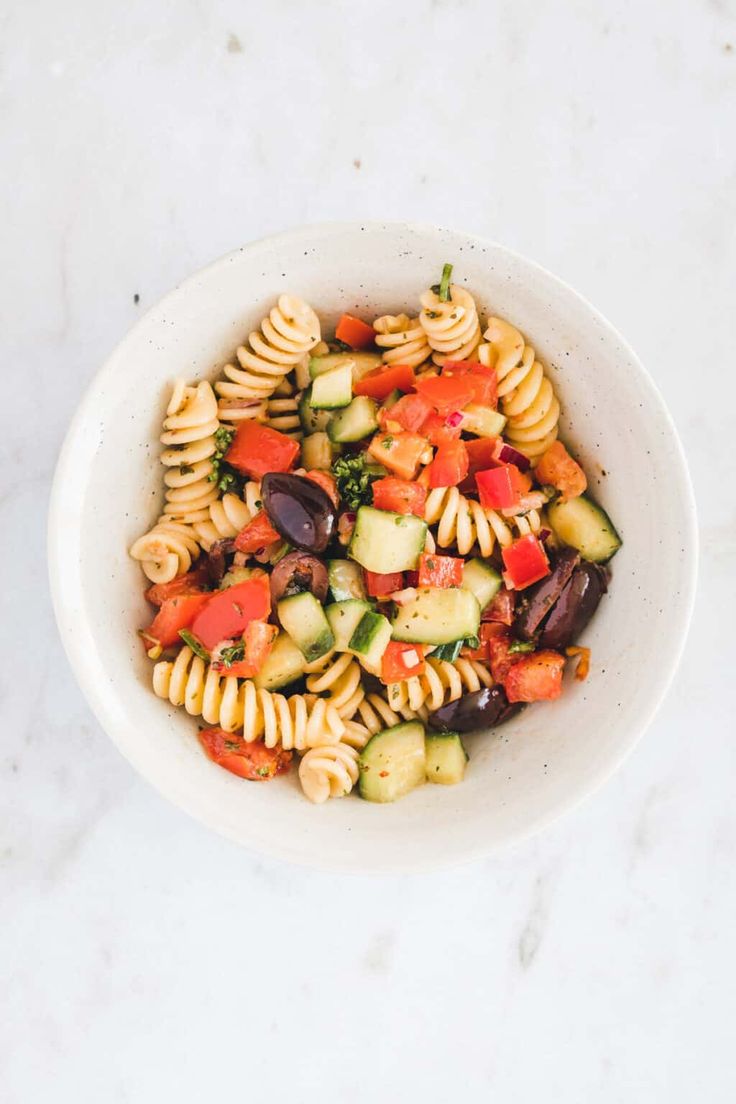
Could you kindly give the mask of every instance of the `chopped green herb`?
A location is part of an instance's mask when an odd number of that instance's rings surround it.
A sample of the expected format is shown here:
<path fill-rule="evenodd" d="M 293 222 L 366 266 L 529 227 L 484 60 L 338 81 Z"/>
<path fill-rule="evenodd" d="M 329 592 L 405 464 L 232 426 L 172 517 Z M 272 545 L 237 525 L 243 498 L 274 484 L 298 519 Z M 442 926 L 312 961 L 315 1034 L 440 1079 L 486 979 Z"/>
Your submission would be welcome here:
<path fill-rule="evenodd" d="M 188 630 L 179 630 L 179 635 L 184 642 L 191 650 L 194 654 L 204 661 L 208 662 L 210 658 L 208 651 L 203 646 Z"/>
<path fill-rule="evenodd" d="M 445 263 L 442 274 L 438 296 L 441 301 L 446 302 L 450 300 L 450 284 L 453 268 L 453 264 Z"/>
<path fill-rule="evenodd" d="M 235 663 L 240 662 L 244 659 L 245 649 L 242 641 L 237 644 L 227 648 L 222 649 L 219 655 L 219 660 L 225 668 L 230 668 Z"/>
<path fill-rule="evenodd" d="M 240 494 L 242 490 L 242 480 L 238 473 L 228 464 L 224 458 L 235 436 L 235 430 L 221 425 L 215 432 L 214 437 L 216 450 L 211 459 L 212 469 L 207 478 L 210 482 L 215 483 L 218 489 L 223 492 L 232 492 Z"/>
<path fill-rule="evenodd" d="M 331 350 L 338 353 L 343 352 L 352 352 L 351 346 L 336 338 L 329 344 Z"/>
<path fill-rule="evenodd" d="M 394 442 L 394 438 L 388 434 L 382 442 L 382 447 L 388 450 L 393 446 Z"/>
<path fill-rule="evenodd" d="M 240 743 L 236 741 L 225 740 L 225 748 L 230 751 L 237 752 L 242 750 Z"/>
<path fill-rule="evenodd" d="M 480 648 L 480 639 L 476 636 L 470 636 L 465 639 L 465 646 L 473 650 Z"/>
<path fill-rule="evenodd" d="M 426 562 L 427 568 L 431 571 L 435 570 L 436 563 L 432 558 L 428 558 Z"/>
<path fill-rule="evenodd" d="M 259 777 L 268 777 L 271 772 L 269 766 L 263 766 L 258 768 L 257 768 L 256 772 Z"/>
<path fill-rule="evenodd" d="M 515 640 L 508 646 L 508 653 L 511 654 L 526 653 L 533 652 L 535 648 L 534 642 L 524 642 L 519 640 Z"/>
<path fill-rule="evenodd" d="M 338 491 L 343 502 L 350 510 L 356 510 L 362 505 L 370 504 L 372 500 L 371 484 L 375 479 L 380 478 L 379 474 L 371 470 L 363 453 L 355 456 L 345 457 L 337 457 L 331 466 L 332 473 L 336 480 Z"/>
<path fill-rule="evenodd" d="M 194 470 L 193 466 L 187 464 L 183 464 L 179 466 L 179 471 L 181 475 L 185 475 L 192 474 Z"/>

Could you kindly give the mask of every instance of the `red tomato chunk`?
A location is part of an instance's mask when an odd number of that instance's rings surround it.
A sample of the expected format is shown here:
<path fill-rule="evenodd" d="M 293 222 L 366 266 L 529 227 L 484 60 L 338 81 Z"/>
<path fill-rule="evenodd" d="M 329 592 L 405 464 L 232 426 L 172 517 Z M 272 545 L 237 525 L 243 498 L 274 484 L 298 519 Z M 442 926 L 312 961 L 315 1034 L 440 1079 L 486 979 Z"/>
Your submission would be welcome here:
<path fill-rule="evenodd" d="M 393 390 L 410 391 L 414 386 L 414 369 L 406 365 L 397 365 L 389 368 L 379 368 L 369 373 L 360 380 L 354 384 L 353 391 L 354 395 L 365 395 L 378 401 L 382 401 L 388 397 Z"/>
<path fill-rule="evenodd" d="M 344 313 L 338 322 L 335 332 L 336 339 L 348 345 L 355 350 L 366 349 L 374 344 L 375 334 L 373 327 L 348 313 Z"/>
<path fill-rule="evenodd" d="M 462 586 L 464 562 L 461 558 L 441 555 L 421 553 L 419 560 L 418 586 L 430 586 L 441 588 L 457 587 Z"/>
<path fill-rule="evenodd" d="M 385 477 L 374 482 L 372 486 L 373 496 L 373 504 L 375 508 L 399 514 L 412 514 L 423 518 L 427 493 L 426 488 L 419 483 L 394 477 Z"/>
<path fill-rule="evenodd" d="M 251 620 L 267 620 L 271 609 L 269 576 L 261 576 L 233 586 L 209 596 L 207 604 L 196 617 L 191 626 L 191 632 L 210 653 L 220 641 L 240 638 Z"/>
<path fill-rule="evenodd" d="M 383 655 L 381 663 L 381 681 L 387 685 L 421 675 L 425 673 L 426 665 L 421 645 L 390 641 Z"/>
<path fill-rule="evenodd" d="M 164 649 L 181 643 L 180 630 L 189 629 L 198 615 L 212 598 L 212 594 L 208 592 L 192 594 L 180 594 L 164 600 L 150 627 L 144 632 L 144 640 L 149 647 L 156 640 Z"/>
<path fill-rule="evenodd" d="M 438 413 L 445 416 L 461 409 L 473 400 L 474 388 L 464 377 L 438 376 L 417 380 L 415 385 L 417 392 L 427 399 Z"/>
<path fill-rule="evenodd" d="M 518 590 L 523 589 L 545 577 L 550 571 L 549 563 L 543 546 L 533 534 L 527 534 L 502 550 L 502 557 L 506 571 L 504 577 L 508 587 Z"/>
<path fill-rule="evenodd" d="M 363 569 L 365 580 L 366 589 L 369 596 L 377 598 L 383 598 L 394 592 L 403 589 L 403 572 L 391 573 L 378 573 Z"/>
<path fill-rule="evenodd" d="M 468 457 L 464 442 L 460 441 L 451 441 L 438 447 L 435 456 L 429 467 L 429 480 L 431 488 L 455 486 L 464 479 L 468 471 Z"/>
<path fill-rule="evenodd" d="M 279 534 L 272 526 L 264 510 L 260 510 L 252 519 L 235 537 L 234 545 L 236 550 L 246 553 L 256 552 L 281 539 Z"/>
<path fill-rule="evenodd" d="M 286 472 L 291 468 L 299 452 L 300 444 L 286 435 L 252 420 L 247 420 L 240 425 L 226 455 L 227 462 L 241 472 L 258 480 L 269 472 Z"/>
<path fill-rule="evenodd" d="M 511 469 L 518 470 L 512 465 L 502 465 L 488 470 L 475 472 L 475 479 L 478 490 L 481 505 L 486 509 L 500 510 L 513 508 L 518 505 L 519 495 L 515 485 Z"/>
<path fill-rule="evenodd" d="M 241 735 L 226 732 L 220 728 L 203 729 L 199 734 L 199 741 L 208 758 L 225 769 L 242 778 L 255 781 L 265 781 L 289 770 L 292 754 L 280 748 L 268 748 L 260 741 L 247 742 Z"/>
<path fill-rule="evenodd" d="M 559 653 L 549 650 L 545 650 L 518 658 L 509 669 L 504 680 L 504 685 L 509 702 L 532 702 L 544 700 L 554 700 L 560 697 L 562 690 L 562 678 L 565 660 Z"/>

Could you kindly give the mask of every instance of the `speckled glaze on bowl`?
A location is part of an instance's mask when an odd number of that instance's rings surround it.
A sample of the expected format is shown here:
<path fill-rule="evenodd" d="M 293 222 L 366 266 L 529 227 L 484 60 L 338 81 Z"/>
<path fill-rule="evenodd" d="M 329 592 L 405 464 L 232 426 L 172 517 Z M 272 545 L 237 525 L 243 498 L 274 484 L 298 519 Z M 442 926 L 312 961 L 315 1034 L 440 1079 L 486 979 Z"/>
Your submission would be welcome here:
<path fill-rule="evenodd" d="M 677 435 L 660 395 L 629 346 L 594 308 L 552 274 L 496 244 L 442 229 L 402 224 L 331 224 L 300 229 L 242 247 L 190 278 L 146 314 L 121 343 L 93 381 L 71 426 L 57 467 L 49 521 L 49 563 L 54 602 L 62 639 L 78 681 L 101 724 L 136 769 L 172 801 L 211 827 L 251 848 L 282 859 L 345 871 L 417 871 L 469 860 L 539 828 L 591 792 L 615 770 L 646 728 L 669 685 L 683 647 L 693 600 L 697 552 L 693 496 Z M 496 733 L 469 737 L 471 759 L 464 784 L 454 787 L 424 786 L 394 805 L 376 806 L 351 797 L 316 808 L 301 797 L 295 775 L 268 785 L 246 784 L 204 759 L 196 739 L 196 721 L 154 697 L 150 687 L 151 669 L 135 633 L 149 618 L 139 566 L 127 557 L 127 547 L 156 518 L 163 493 L 158 436 L 171 380 L 212 378 L 281 292 L 290 290 L 311 302 L 328 332 L 344 309 L 365 317 L 416 309 L 419 292 L 435 281 L 445 260 L 455 263 L 455 280 L 473 291 L 484 316 L 490 310 L 515 323 L 547 365 L 563 407 L 562 435 L 584 461 L 593 493 L 609 511 L 625 542 L 613 563 L 613 583 L 583 641 L 593 649 L 592 676 L 582 685 L 569 679 L 561 701 L 532 707 Z"/>

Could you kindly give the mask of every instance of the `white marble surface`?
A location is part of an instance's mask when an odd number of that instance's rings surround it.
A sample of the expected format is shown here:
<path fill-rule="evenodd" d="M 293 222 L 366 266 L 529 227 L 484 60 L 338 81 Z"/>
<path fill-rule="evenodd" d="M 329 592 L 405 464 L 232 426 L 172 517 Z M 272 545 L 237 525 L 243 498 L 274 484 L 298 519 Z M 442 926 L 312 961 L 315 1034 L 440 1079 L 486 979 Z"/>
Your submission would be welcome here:
<path fill-rule="evenodd" d="M 733 684 L 735 511 L 733 323 L 736 270 L 736 7 L 731 0 L 546 3 L 542 0 L 337 3 L 130 0 L 124 5 L 9 1 L 3 6 L 0 71 L 3 434 L 0 474 L 1 589 L 0 1098 L 4 1104 L 83 1102 L 315 1101 L 726 1102 L 736 1097 L 733 1037 L 736 825 Z M 699 504 L 703 547 L 699 605 L 677 682 L 638 751 L 603 791 L 549 832 L 491 861 L 438 875 L 397 879 L 339 878 L 265 862 L 208 833 L 166 804 L 135 776 L 97 726 L 73 681 L 57 637 L 47 594 L 44 530 L 49 482 L 65 427 L 94 370 L 141 311 L 183 276 L 239 243 L 298 223 L 354 216 L 432 221 L 491 236 L 534 257 L 580 289 L 629 337 L 660 385 L 686 443 Z"/>

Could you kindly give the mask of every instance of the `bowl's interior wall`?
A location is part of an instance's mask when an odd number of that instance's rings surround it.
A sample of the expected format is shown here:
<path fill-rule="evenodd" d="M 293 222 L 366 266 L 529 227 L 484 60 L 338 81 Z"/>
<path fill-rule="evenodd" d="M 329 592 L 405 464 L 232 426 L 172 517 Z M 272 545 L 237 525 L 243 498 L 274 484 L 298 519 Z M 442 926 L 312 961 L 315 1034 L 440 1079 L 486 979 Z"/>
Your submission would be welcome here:
<path fill-rule="evenodd" d="M 365 230 L 333 227 L 262 243 L 230 256 L 191 279 L 151 311 L 127 337 L 94 385 L 73 432 L 67 458 L 80 493 L 71 494 L 60 537 L 70 554 L 60 601 L 76 630 L 77 669 L 99 715 L 129 759 L 169 796 L 214 825 L 252 845 L 299 859 L 386 868 L 451 858 L 530 828 L 590 789 L 624 755 L 656 700 L 671 667 L 683 602 L 677 593 L 687 579 L 687 524 L 677 448 L 656 395 L 624 344 L 582 300 L 547 274 L 499 248 L 477 244 L 461 235 L 392 226 Z M 155 698 L 150 689 L 150 666 L 135 633 L 149 618 L 140 569 L 126 556 L 129 543 L 155 521 L 163 498 L 158 436 L 170 385 L 177 376 L 211 379 L 283 290 L 301 295 L 314 305 L 328 333 L 344 308 L 366 317 L 405 309 L 416 314 L 419 292 L 437 280 L 444 261 L 454 262 L 456 280 L 474 292 L 484 317 L 491 310 L 517 325 L 548 368 L 564 408 L 562 435 L 582 458 L 593 490 L 617 525 L 625 545 L 613 562 L 612 587 L 584 638 L 592 650 L 591 678 L 580 685 L 569 676 L 562 700 L 532 708 L 493 735 L 469 737 L 471 760 L 463 786 L 424 787 L 396 805 L 379 808 L 352 798 L 315 809 L 296 795 L 294 778 L 266 786 L 246 785 L 203 759 L 195 737 L 198 722 Z"/>

